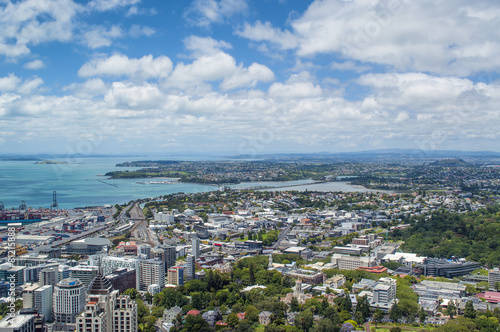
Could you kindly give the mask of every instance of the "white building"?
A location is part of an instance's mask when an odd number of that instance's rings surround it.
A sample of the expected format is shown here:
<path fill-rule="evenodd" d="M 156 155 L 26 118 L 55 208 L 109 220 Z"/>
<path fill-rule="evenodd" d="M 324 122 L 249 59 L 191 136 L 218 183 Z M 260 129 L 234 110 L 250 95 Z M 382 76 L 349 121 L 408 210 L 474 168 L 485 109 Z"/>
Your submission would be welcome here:
<path fill-rule="evenodd" d="M 53 291 L 54 287 L 51 285 L 45 285 L 35 290 L 34 295 L 34 308 L 38 309 L 39 313 L 43 314 L 45 318 L 45 321 L 52 321 L 53 295 Z"/>
<path fill-rule="evenodd" d="M 118 296 L 118 290 L 114 290 L 110 282 L 99 273 L 89 286 L 88 290 L 87 303 L 84 310 L 76 319 L 76 332 L 127 332 L 138 331 L 137 320 L 137 306 L 135 302 L 130 300 L 129 296 Z"/>
<path fill-rule="evenodd" d="M 186 261 L 186 279 L 189 280 L 195 279 L 196 266 L 195 263 L 195 257 L 192 255 L 188 255 Z"/>
<path fill-rule="evenodd" d="M 8 315 L 0 321 L 0 331 L 5 332 L 35 332 L 35 315 L 21 315 L 17 314 L 12 316 Z"/>
<path fill-rule="evenodd" d="M 379 308 L 386 312 L 388 312 L 396 300 L 396 296 L 397 286 L 396 280 L 389 278 L 380 278 L 377 284 L 373 290 L 373 294 L 372 307 Z"/>
<path fill-rule="evenodd" d="M 55 321 L 59 323 L 74 324 L 76 320 L 76 316 L 80 314 L 84 310 L 85 304 L 85 290 L 84 286 L 80 280 L 73 278 L 68 278 L 63 280 L 62 280 L 54 287 L 53 300 L 53 309 Z"/>
<path fill-rule="evenodd" d="M 341 254 L 333 254 L 331 259 L 331 263 L 337 266 L 338 269 L 343 270 L 355 270 L 361 266 L 366 267 L 371 267 L 376 266 L 376 261 L 375 257 L 371 256 L 352 256 Z"/>
<path fill-rule="evenodd" d="M 39 288 L 39 284 L 34 284 L 29 286 L 28 286 L 23 289 L 23 308 L 34 308 L 35 302 L 35 290 Z"/>
<path fill-rule="evenodd" d="M 196 258 L 194 259 L 198 259 L 200 255 L 200 240 L 197 238 L 193 238 L 192 241 L 192 255 Z"/>
<path fill-rule="evenodd" d="M 77 266 L 71 267 L 69 270 L 71 278 L 75 278 L 80 280 L 85 287 L 89 287 L 88 286 L 93 279 L 97 276 L 98 271 L 98 267 L 96 266 L 79 265 Z"/>
<path fill-rule="evenodd" d="M 143 291 L 148 291 L 148 286 L 154 284 L 158 284 L 162 290 L 165 285 L 165 262 L 160 260 L 149 259 L 151 260 L 141 260 L 139 264 L 139 274 L 138 290 Z"/>
<path fill-rule="evenodd" d="M 148 293 L 149 293 L 154 296 L 156 294 L 160 293 L 161 291 L 161 289 L 159 285 L 155 284 L 152 284 L 148 286 Z"/>

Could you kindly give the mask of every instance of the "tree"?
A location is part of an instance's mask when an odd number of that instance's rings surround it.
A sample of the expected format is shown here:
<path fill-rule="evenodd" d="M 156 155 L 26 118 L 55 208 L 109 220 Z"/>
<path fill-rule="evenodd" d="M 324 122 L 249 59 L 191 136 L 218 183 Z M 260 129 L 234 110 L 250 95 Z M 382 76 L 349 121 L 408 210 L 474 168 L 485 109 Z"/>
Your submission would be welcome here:
<path fill-rule="evenodd" d="M 427 315 L 423 307 L 420 308 L 419 317 L 419 321 L 422 323 L 424 323 L 427 316 Z"/>
<path fill-rule="evenodd" d="M 307 309 L 295 316 L 295 324 L 300 327 L 303 331 L 307 332 L 312 327 L 314 322 L 313 317 L 313 315 L 310 309 Z"/>
<path fill-rule="evenodd" d="M 255 283 L 255 268 L 253 262 L 251 262 L 249 268 L 249 280 L 251 285 L 254 285 Z"/>
<path fill-rule="evenodd" d="M 248 305 L 245 312 L 245 320 L 247 320 L 252 323 L 258 321 L 259 317 L 258 316 L 260 312 L 259 311 L 255 306 L 251 305 Z"/>
<path fill-rule="evenodd" d="M 236 313 L 231 313 L 228 317 L 227 319 L 227 323 L 229 327 L 233 328 L 237 326 L 239 322 L 239 319 Z"/>
<path fill-rule="evenodd" d="M 456 315 L 457 309 L 454 303 L 454 301 L 450 301 L 448 304 L 448 305 L 445 312 L 446 314 L 446 315 L 450 316 L 451 320 Z"/>
<path fill-rule="evenodd" d="M 402 313 L 400 308 L 399 307 L 397 303 L 394 303 L 391 308 L 389 314 L 390 319 L 391 319 L 394 321 L 396 321 L 402 317 Z"/>
<path fill-rule="evenodd" d="M 319 323 L 311 330 L 314 332 L 332 332 L 337 331 L 339 330 L 338 326 L 335 326 L 332 322 L 332 321 L 326 318 L 324 318 L 319 321 Z"/>
<path fill-rule="evenodd" d="M 298 301 L 295 297 L 293 297 L 290 304 L 290 310 L 293 312 L 299 312 L 300 310 L 300 305 Z"/>
<path fill-rule="evenodd" d="M 494 284 L 494 288 L 498 293 L 500 290 L 500 282 L 498 281 L 497 280 Z"/>
<path fill-rule="evenodd" d="M 374 313 L 373 317 L 376 325 L 381 321 L 384 315 L 383 311 L 381 309 L 377 308 L 374 312 Z"/>
<path fill-rule="evenodd" d="M 473 302 L 469 300 L 469 301 L 466 302 L 464 312 L 464 317 L 468 318 L 475 319 L 477 315 L 475 308 L 474 310 Z"/>

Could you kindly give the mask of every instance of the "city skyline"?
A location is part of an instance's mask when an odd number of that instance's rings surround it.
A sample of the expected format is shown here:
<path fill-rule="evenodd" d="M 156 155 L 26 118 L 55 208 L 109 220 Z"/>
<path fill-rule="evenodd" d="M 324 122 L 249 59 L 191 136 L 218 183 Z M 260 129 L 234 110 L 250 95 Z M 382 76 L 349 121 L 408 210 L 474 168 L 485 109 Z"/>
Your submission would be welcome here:
<path fill-rule="evenodd" d="M 141 0 L 86 1 L 58 0 L 28 1 L 3 1 L 0 6 L 0 149 L 5 153 L 111 154 L 144 153 L 158 154 L 188 152 L 221 153 L 249 155 L 279 152 L 342 152 L 400 148 L 430 150 L 498 151 L 500 116 L 500 87 L 498 83 L 500 37 L 497 32 L 500 4 L 493 1 L 423 1 L 416 3 L 404 0 L 381 1 L 350 0 L 294 1 L 199 0 L 180 2 Z"/>

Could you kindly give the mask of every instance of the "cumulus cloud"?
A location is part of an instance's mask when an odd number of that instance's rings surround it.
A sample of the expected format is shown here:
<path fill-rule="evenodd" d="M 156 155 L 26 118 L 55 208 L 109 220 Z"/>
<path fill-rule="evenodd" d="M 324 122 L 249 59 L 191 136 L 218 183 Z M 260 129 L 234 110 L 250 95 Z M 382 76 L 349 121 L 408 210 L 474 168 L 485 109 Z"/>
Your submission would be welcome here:
<path fill-rule="evenodd" d="M 283 30 L 273 27 L 269 22 L 263 23 L 258 21 L 252 25 L 247 24 L 238 34 L 253 41 L 271 43 L 283 49 L 294 49 L 299 56 L 309 57 L 319 54 L 338 54 L 358 61 L 392 66 L 399 70 L 432 72 L 446 75 L 450 74 L 464 76 L 483 71 L 500 71 L 500 58 L 496 57 L 500 50 L 500 38 L 496 31 L 500 21 L 500 7 L 500 3 L 492 2 L 476 3 L 474 7 L 467 0 L 457 0 L 452 3 L 444 0 L 407 1 L 359 0 L 346 1 L 334 0 L 315 0 L 299 18 L 290 21 L 290 30 Z"/>
<path fill-rule="evenodd" d="M 24 66 L 24 68 L 28 69 L 35 70 L 41 69 L 45 67 L 45 63 L 42 61 L 38 59 L 27 63 Z"/>
<path fill-rule="evenodd" d="M 125 7 L 132 6 L 141 2 L 141 0 L 93 0 L 88 3 L 89 8 L 94 9 L 100 11 L 105 11 L 114 9 L 122 7 Z"/>
<path fill-rule="evenodd" d="M 135 25 L 132 25 L 129 31 L 130 36 L 137 38 L 143 36 L 152 36 L 156 31 L 152 28 L 146 26 L 142 26 L 134 24 Z"/>
<path fill-rule="evenodd" d="M 93 49 L 110 46 L 112 44 L 112 40 L 123 36 L 123 31 L 119 26 L 113 25 L 108 29 L 103 26 L 94 26 L 84 33 L 84 42 L 88 47 Z"/>
<path fill-rule="evenodd" d="M 212 55 L 220 52 L 224 49 L 231 49 L 232 45 L 224 41 L 218 41 L 210 37 L 190 36 L 184 40 L 184 42 L 186 49 L 192 52 L 192 57 L 197 57 L 203 55 Z"/>
<path fill-rule="evenodd" d="M 44 42 L 53 41 L 60 41 L 65 42 L 71 40 L 75 26 L 73 20 L 76 15 L 83 10 L 82 6 L 70 0 L 28 0 L 17 2 L 0 2 L 0 54 L 9 57 L 16 57 L 30 53 L 30 47 Z"/>
<path fill-rule="evenodd" d="M 172 62 L 167 56 L 162 56 L 155 58 L 151 55 L 144 56 L 140 59 L 130 58 L 124 55 L 116 54 L 109 57 L 96 58 L 83 65 L 78 72 L 78 75 L 82 77 L 103 76 L 110 76 L 115 77 L 126 76 L 130 78 L 148 79 L 155 78 L 164 78 L 168 76 L 172 70 Z"/>
<path fill-rule="evenodd" d="M 214 23 L 221 23 L 236 14 L 245 13 L 248 9 L 247 0 L 195 0 L 190 8 L 185 12 L 184 17 L 193 25 L 204 27 L 208 27 Z"/>

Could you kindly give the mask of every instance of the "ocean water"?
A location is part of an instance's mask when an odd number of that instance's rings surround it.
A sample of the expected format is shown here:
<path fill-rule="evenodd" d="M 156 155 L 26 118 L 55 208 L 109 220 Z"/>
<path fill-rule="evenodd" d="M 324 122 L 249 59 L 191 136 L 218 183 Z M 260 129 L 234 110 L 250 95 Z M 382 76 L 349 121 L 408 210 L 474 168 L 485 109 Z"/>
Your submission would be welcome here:
<path fill-rule="evenodd" d="M 0 161 L 0 199 L 4 204 L 6 208 L 18 207 L 23 200 L 32 208 L 48 208 L 52 202 L 53 191 L 57 191 L 57 201 L 60 208 L 71 208 L 89 206 L 98 206 L 108 204 L 123 204 L 135 199 L 153 197 L 179 192 L 190 193 L 205 192 L 217 190 L 218 186 L 188 183 L 148 183 L 152 181 L 161 181 L 161 179 L 109 179 L 102 175 L 108 172 L 118 170 L 133 170 L 137 168 L 115 167 L 117 163 L 134 160 L 130 158 L 81 158 L 78 163 L 62 164 L 36 164 L 32 161 Z M 315 184 L 310 184 L 312 180 L 299 180 L 297 181 L 275 182 L 256 182 L 236 184 L 230 187 L 243 188 L 264 186 L 276 188 L 272 190 L 303 190 L 360 192 L 369 191 L 365 188 L 351 185 L 346 182 L 334 182 Z"/>

